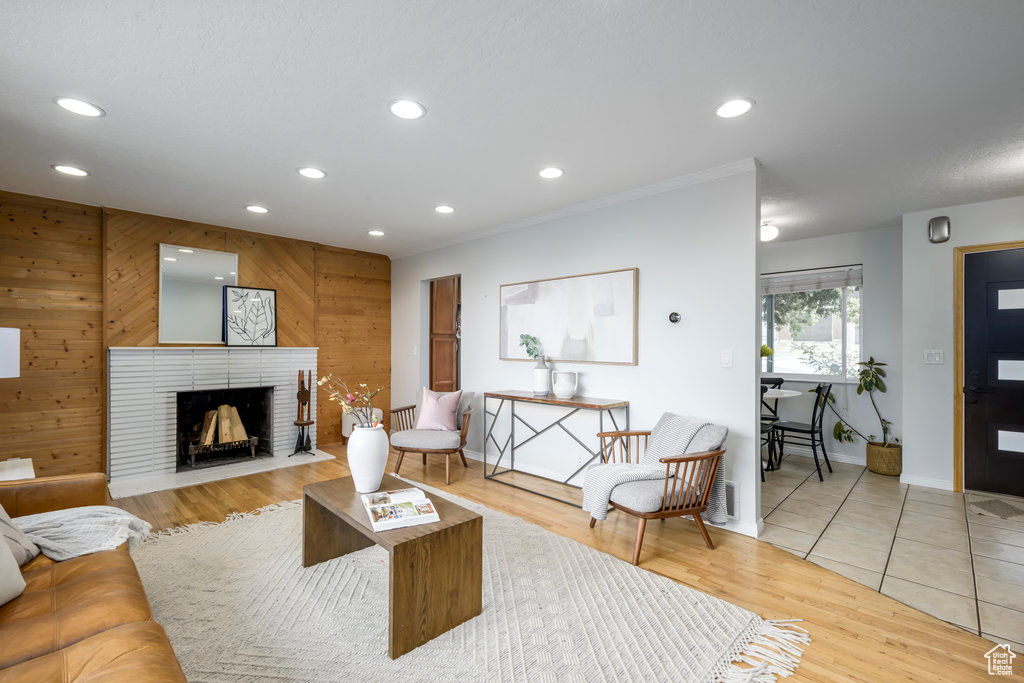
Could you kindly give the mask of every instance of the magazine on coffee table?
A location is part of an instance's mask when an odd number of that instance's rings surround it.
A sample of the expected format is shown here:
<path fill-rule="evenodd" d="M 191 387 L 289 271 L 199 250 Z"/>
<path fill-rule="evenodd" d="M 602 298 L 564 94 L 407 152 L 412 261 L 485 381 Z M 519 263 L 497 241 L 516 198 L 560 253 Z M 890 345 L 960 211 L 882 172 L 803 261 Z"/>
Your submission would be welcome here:
<path fill-rule="evenodd" d="M 422 490 L 415 488 L 408 488 L 360 495 L 374 531 L 382 531 L 435 522 L 439 522 L 439 516 L 431 501 L 424 494 Z"/>

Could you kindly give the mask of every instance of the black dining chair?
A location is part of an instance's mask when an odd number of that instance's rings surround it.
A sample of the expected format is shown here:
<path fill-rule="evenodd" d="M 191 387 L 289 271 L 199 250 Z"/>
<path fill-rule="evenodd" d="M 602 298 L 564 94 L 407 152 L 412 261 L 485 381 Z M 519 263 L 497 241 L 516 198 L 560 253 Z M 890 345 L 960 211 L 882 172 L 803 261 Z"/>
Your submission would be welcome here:
<path fill-rule="evenodd" d="M 825 449 L 822 428 L 824 415 L 832 385 L 821 383 L 815 388 L 815 397 L 810 424 L 806 423 L 784 420 L 779 420 L 772 423 L 772 429 L 775 435 L 780 461 L 784 452 L 787 439 L 800 444 L 809 444 L 812 450 L 820 482 L 823 478 L 818 456 L 819 446 L 829 472 L 833 471 Z"/>
<path fill-rule="evenodd" d="M 762 421 L 760 429 L 761 439 L 761 446 L 768 445 L 768 471 L 774 471 L 775 467 L 775 436 L 772 422 L 766 422 Z M 761 465 L 761 481 L 765 482 L 765 469 L 764 462 L 759 453 L 759 458 Z M 762 384 L 761 388 L 762 404 L 764 401 L 764 395 L 768 387 Z"/>
<path fill-rule="evenodd" d="M 769 400 L 764 398 L 764 391 L 762 391 L 761 406 L 762 404 L 761 418 L 762 422 L 774 422 L 779 419 L 778 410 L 778 398 L 774 399 L 769 404 Z M 780 389 L 784 381 L 782 378 L 761 378 L 761 385 L 763 388 L 774 389 Z"/>

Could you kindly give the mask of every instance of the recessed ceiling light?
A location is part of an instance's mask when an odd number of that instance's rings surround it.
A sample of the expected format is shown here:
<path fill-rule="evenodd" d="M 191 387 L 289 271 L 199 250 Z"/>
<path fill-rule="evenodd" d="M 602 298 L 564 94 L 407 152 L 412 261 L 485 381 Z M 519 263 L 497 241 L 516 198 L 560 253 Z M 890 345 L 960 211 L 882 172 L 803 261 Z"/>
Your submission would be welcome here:
<path fill-rule="evenodd" d="M 230 272 L 229 275 L 237 275 L 237 273 L 235 272 Z"/>
<path fill-rule="evenodd" d="M 725 102 L 716 109 L 716 114 L 722 118 L 732 118 L 740 116 L 750 111 L 755 104 L 754 100 L 747 98 L 742 99 L 736 99 Z"/>
<path fill-rule="evenodd" d="M 173 257 L 164 257 L 164 259 L 162 260 L 168 261 L 175 262 L 177 259 Z"/>
<path fill-rule="evenodd" d="M 367 234 L 373 237 L 380 237 L 384 236 L 384 232 L 379 230 L 370 230 Z"/>
<path fill-rule="evenodd" d="M 226 279 L 222 276 L 214 276 L 214 279 L 217 280 L 223 280 Z"/>
<path fill-rule="evenodd" d="M 555 167 L 547 167 L 539 170 L 539 176 L 546 179 L 556 179 L 562 176 L 564 172 L 563 169 Z"/>
<path fill-rule="evenodd" d="M 177 250 L 181 253 L 194 253 L 194 250 L 190 249 L 180 248 Z"/>
<path fill-rule="evenodd" d="M 400 118 L 410 120 L 418 119 L 424 116 L 426 112 L 425 107 L 421 104 L 412 100 L 402 99 L 389 102 L 389 109 L 393 115 Z"/>
<path fill-rule="evenodd" d="M 325 177 L 326 173 L 319 169 L 311 167 L 304 167 L 297 169 L 297 172 L 304 177 L 312 179 L 321 179 Z"/>
<path fill-rule="evenodd" d="M 437 205 L 434 210 L 440 214 L 451 214 L 456 210 L 452 207 L 447 205 Z"/>
<path fill-rule="evenodd" d="M 51 166 L 52 169 L 60 173 L 67 175 L 79 177 L 89 176 L 89 174 L 86 170 L 73 166 L 60 164 L 56 164 Z"/>
<path fill-rule="evenodd" d="M 84 116 L 91 117 L 101 117 L 105 115 L 105 111 L 97 106 L 85 101 L 68 97 L 58 97 L 53 100 L 57 105 L 68 111 Z"/>
<path fill-rule="evenodd" d="M 249 212 L 260 214 L 264 214 L 268 213 L 268 209 L 262 206 L 258 205 L 249 205 L 245 207 Z"/>
<path fill-rule="evenodd" d="M 771 241 L 778 237 L 779 233 L 779 229 L 775 226 L 767 222 L 766 222 L 761 225 L 760 232 L 760 241 L 765 242 Z"/>

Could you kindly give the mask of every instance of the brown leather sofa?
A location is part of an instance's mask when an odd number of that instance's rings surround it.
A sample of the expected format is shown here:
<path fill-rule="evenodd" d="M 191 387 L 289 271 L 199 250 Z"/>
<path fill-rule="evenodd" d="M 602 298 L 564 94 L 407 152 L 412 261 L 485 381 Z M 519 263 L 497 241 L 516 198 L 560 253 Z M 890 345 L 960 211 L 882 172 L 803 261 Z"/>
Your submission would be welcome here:
<path fill-rule="evenodd" d="M 100 552 L 57 563 L 41 554 L 21 568 L 27 587 L 21 596 L 0 607 L 0 683 L 85 681 L 178 682 L 186 680 L 162 626 L 152 621 L 150 607 L 139 576 L 125 545 L 116 550 Z M 13 517 L 66 508 L 107 503 L 106 478 L 100 473 L 0 482 L 0 504 Z"/>

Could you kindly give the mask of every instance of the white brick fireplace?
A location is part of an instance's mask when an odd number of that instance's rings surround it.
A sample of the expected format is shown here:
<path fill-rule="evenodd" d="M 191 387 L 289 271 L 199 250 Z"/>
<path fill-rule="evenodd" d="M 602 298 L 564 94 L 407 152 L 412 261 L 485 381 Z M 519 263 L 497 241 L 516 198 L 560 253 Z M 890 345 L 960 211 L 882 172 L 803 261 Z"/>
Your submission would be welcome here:
<path fill-rule="evenodd" d="M 297 372 L 312 370 L 313 382 L 317 377 L 317 347 L 218 348 L 214 347 L 113 347 L 108 350 L 108 474 L 113 492 L 119 483 L 126 483 L 131 490 L 131 483 L 145 478 L 173 482 L 177 467 L 176 415 L 176 392 L 251 387 L 273 387 L 273 457 L 257 469 L 270 469 L 287 464 L 309 462 L 310 455 L 286 460 L 294 449 L 298 429 L 293 425 L 296 415 Z M 229 471 L 226 476 L 236 476 L 237 468 L 226 465 L 209 469 Z M 316 415 L 316 386 L 311 389 L 311 414 Z M 183 473 L 177 473 L 182 485 L 194 482 Z M 314 448 L 316 444 L 316 424 L 309 429 Z M 155 488 L 174 488 L 174 483 Z M 221 478 L 207 475 L 204 480 Z"/>

